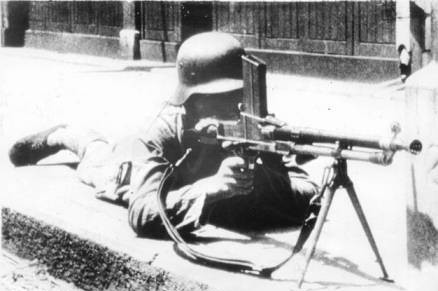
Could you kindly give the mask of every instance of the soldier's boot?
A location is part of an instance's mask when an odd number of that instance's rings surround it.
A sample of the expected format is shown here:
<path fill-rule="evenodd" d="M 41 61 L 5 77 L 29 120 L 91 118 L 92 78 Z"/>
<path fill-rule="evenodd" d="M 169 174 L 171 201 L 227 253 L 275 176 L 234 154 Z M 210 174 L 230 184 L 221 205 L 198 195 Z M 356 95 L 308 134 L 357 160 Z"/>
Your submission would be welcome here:
<path fill-rule="evenodd" d="M 9 157 L 12 163 L 16 166 L 34 165 L 35 164 L 42 159 L 54 154 L 65 147 L 61 144 L 52 144 L 48 143 L 48 139 L 49 135 L 53 133 L 59 129 L 67 127 L 65 126 L 67 125 L 61 124 L 43 131 L 22 138 L 15 143 L 11 148 L 9 152 Z"/>

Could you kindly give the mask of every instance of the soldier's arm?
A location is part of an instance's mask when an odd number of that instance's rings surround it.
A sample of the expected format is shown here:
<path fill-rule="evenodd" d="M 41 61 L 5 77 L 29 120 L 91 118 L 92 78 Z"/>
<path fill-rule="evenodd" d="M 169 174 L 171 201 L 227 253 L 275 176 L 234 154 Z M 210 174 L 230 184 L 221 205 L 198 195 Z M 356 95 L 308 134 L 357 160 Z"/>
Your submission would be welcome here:
<path fill-rule="evenodd" d="M 178 139 L 178 126 L 180 122 L 178 115 L 169 115 L 158 118 L 144 136 L 138 140 L 136 147 L 141 147 L 141 165 L 131 178 L 128 215 L 130 225 L 137 234 L 145 236 L 163 236 L 166 232 L 159 215 L 158 206 L 156 196 L 160 183 L 166 169 L 171 163 L 176 161 L 182 154 L 181 146 Z M 205 193 L 200 189 L 191 185 L 186 185 L 177 189 L 173 189 L 168 193 L 168 197 L 166 203 L 166 211 L 169 218 L 174 225 L 181 231 L 191 231 L 198 225 L 201 216 L 205 198 Z"/>

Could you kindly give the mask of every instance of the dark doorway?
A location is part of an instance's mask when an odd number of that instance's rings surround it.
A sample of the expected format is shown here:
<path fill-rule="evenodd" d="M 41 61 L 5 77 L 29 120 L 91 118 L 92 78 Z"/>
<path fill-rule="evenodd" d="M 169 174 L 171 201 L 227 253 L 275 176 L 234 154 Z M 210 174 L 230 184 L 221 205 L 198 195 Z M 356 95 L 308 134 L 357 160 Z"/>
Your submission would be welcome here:
<path fill-rule="evenodd" d="M 4 34 L 5 38 L 4 42 L 5 46 L 15 46 L 15 47 L 24 45 L 25 33 L 29 26 L 29 20 L 28 18 L 30 1 L 9 1 L 6 6 L 7 14 L 7 20 L 8 25 L 6 29 Z"/>
<path fill-rule="evenodd" d="M 198 33 L 212 30 L 212 2 L 183 2 L 181 6 L 181 16 L 182 14 L 181 22 L 182 26 L 181 29 L 181 33 L 182 41 L 193 35 Z"/>

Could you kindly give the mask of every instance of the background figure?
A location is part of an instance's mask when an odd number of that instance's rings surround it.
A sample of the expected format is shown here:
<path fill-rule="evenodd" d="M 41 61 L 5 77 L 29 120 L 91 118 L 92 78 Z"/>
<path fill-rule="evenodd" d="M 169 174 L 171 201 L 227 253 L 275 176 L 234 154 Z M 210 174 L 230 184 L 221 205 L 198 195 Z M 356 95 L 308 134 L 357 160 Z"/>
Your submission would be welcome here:
<path fill-rule="evenodd" d="M 400 44 L 398 48 L 399 59 L 400 61 L 399 67 L 400 71 L 400 76 L 403 83 L 405 82 L 407 78 L 411 75 L 411 52 L 409 52 L 404 44 Z"/>

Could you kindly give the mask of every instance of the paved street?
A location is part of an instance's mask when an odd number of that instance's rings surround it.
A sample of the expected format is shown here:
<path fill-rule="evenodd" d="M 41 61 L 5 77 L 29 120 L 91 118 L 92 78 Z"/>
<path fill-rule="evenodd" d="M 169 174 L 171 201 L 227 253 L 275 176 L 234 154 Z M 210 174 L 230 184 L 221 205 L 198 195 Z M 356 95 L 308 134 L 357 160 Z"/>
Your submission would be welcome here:
<path fill-rule="evenodd" d="M 82 290 L 64 281 L 54 278 L 48 274 L 44 266 L 37 261 L 32 261 L 26 260 L 4 251 L 0 253 L 0 259 L 1 263 L 0 268 L 0 288 L 4 291 L 21 291 L 25 290 L 42 291 L 60 291 L 58 290 L 67 291 L 78 291 Z"/>
<path fill-rule="evenodd" d="M 12 49 L 1 48 L 0 53 L 0 171 L 15 171 L 7 159 L 7 150 L 17 138 L 58 123 L 70 123 L 94 128 L 113 138 L 134 132 L 153 118 L 157 113 L 163 100 L 171 94 L 176 80 L 175 69 L 161 63 L 145 62 L 133 62 L 75 55 L 66 55 L 29 49 Z M 317 127 L 348 132 L 378 135 L 389 134 L 390 123 L 396 120 L 404 124 L 404 91 L 396 86 L 387 86 L 385 79 L 379 84 L 372 84 L 336 81 L 296 76 L 289 76 L 268 74 L 268 110 L 293 125 Z M 392 289 L 406 283 L 405 271 L 406 261 L 405 197 L 409 184 L 405 182 L 408 176 L 406 169 L 407 155 L 399 154 L 391 166 L 383 167 L 357 162 L 351 162 L 350 173 L 391 277 L 396 280 L 396 284 L 386 288 Z M 368 290 L 372 287 L 382 290 L 373 278 L 380 276 L 378 267 L 348 199 L 342 190 L 336 197 L 318 247 L 318 262 L 310 265 L 308 279 L 330 290 L 342 288 L 350 290 Z M 318 182 L 327 159 L 320 159 L 309 164 L 307 169 Z M 58 159 L 63 160 L 73 159 L 69 154 L 61 153 Z"/>

